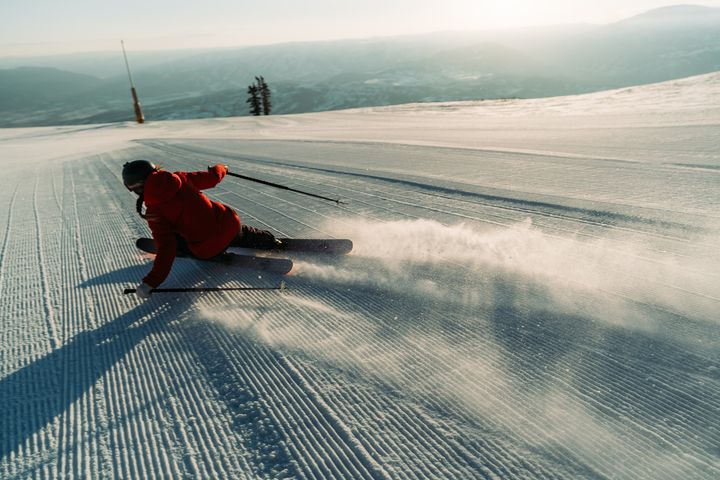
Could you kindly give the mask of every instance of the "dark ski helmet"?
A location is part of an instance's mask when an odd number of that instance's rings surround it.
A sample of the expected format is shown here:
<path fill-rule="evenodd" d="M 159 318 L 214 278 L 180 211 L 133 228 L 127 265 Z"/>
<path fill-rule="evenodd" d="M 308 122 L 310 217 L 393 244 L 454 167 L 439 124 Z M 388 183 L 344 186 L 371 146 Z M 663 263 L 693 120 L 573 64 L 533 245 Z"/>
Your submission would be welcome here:
<path fill-rule="evenodd" d="M 134 161 L 125 163 L 123 167 L 122 174 L 123 182 L 126 187 L 129 187 L 145 181 L 146 178 L 153 172 L 157 171 L 157 166 L 146 160 L 136 160 Z"/>

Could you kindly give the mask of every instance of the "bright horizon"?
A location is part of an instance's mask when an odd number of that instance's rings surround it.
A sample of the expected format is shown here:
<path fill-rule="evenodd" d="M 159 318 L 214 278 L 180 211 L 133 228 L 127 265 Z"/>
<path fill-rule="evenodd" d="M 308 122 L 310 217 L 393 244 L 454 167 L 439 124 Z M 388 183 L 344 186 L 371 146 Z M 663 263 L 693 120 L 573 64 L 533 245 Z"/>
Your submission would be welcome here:
<path fill-rule="evenodd" d="M 682 0 L 607 0 L 601 3 L 572 0 L 548 0 L 540 4 L 531 0 L 507 0 L 502 3 L 486 0 L 397 0 L 389 5 L 379 0 L 347 0 L 341 4 L 332 0 L 308 0 L 302 3 L 290 0 L 269 0 L 260 5 L 244 6 L 241 1 L 217 0 L 201 4 L 189 1 L 156 0 L 150 5 L 138 0 L 106 3 L 101 10 L 92 0 L 69 0 L 65 2 L 50 0 L 35 0 L 31 2 L 13 2 L 0 7 L 0 58 L 51 55 L 114 50 L 119 49 L 119 40 L 124 39 L 128 48 L 135 51 L 175 49 L 236 47 L 302 41 L 318 41 L 414 34 L 451 30 L 480 30 L 580 23 L 603 24 L 610 23 L 657 8 L 681 4 Z M 720 0 L 694 1 L 691 5 L 720 7 Z"/>

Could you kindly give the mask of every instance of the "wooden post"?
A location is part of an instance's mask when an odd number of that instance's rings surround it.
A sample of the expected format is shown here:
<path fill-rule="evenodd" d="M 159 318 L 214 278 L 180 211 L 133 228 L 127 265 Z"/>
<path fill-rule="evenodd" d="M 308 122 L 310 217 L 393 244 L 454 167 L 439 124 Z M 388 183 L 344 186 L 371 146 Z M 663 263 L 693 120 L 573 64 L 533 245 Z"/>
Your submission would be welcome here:
<path fill-rule="evenodd" d="M 124 41 L 121 40 L 121 44 L 131 88 L 131 92 L 136 120 L 138 124 L 143 124 L 145 121 L 135 87 L 133 81 L 124 45 Z"/>

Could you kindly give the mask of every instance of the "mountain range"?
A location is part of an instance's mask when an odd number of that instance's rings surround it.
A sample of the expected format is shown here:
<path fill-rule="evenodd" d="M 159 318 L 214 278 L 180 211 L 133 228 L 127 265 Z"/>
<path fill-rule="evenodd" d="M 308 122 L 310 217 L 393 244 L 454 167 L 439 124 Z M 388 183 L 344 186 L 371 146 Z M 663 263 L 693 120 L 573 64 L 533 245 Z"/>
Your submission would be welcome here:
<path fill-rule="evenodd" d="M 325 42 L 295 43 L 227 49 L 129 53 L 134 77 L 147 120 L 247 115 L 246 88 L 256 75 L 263 75 L 273 91 L 274 113 L 283 114 L 416 102 L 541 97 L 590 92 L 625 86 L 657 82 L 720 70 L 720 8 L 684 5 L 658 9 L 608 25 L 578 25 L 476 32 L 442 32 L 420 35 Z M 29 58 L 0 58 L 0 127 L 113 122 L 133 119 L 127 75 L 120 52 Z"/>

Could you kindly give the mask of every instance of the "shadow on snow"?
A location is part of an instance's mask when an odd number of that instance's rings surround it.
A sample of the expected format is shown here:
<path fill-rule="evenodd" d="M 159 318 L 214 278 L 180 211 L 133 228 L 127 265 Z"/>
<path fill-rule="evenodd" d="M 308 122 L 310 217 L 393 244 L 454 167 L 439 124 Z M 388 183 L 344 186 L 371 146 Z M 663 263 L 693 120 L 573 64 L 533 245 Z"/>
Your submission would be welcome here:
<path fill-rule="evenodd" d="M 147 336 L 174 318 L 174 312 L 178 314 L 186 310 L 188 302 L 164 303 L 154 304 L 145 303 L 136 307 L 94 330 L 80 332 L 60 347 L 5 377 L 0 380 L 0 424 L 3 430 L 0 445 L 0 460 L 23 447 L 35 435 L 68 410 L 70 406 L 82 397 L 105 376 L 134 348 Z"/>

